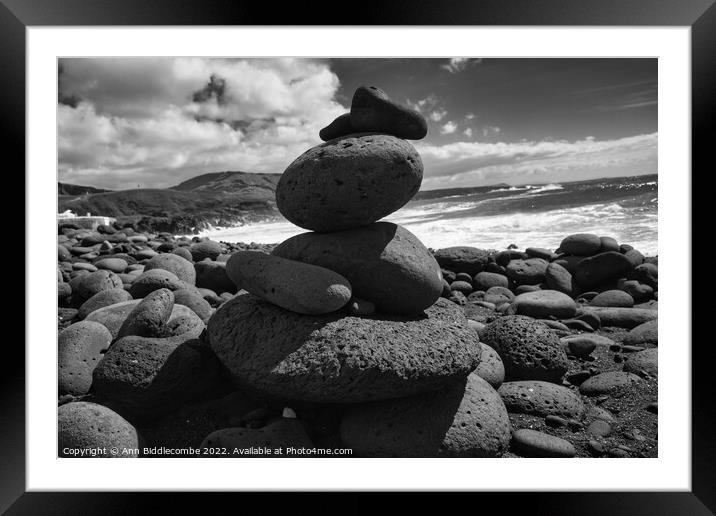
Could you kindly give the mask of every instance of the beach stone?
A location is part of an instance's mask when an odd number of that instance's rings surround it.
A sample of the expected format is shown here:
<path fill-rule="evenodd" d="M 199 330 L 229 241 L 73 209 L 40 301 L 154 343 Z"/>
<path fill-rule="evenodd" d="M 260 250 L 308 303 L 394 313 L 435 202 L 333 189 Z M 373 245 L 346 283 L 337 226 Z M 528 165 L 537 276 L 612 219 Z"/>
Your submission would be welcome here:
<path fill-rule="evenodd" d="M 520 285 L 514 288 L 514 295 L 518 295 L 530 292 L 537 292 L 543 289 L 538 285 Z"/>
<path fill-rule="evenodd" d="M 643 263 L 645 258 L 643 254 L 635 249 L 633 249 L 626 252 L 623 256 L 629 261 L 631 265 L 631 269 L 635 268 Z"/>
<path fill-rule="evenodd" d="M 98 233 L 90 233 L 82 238 L 80 245 L 86 247 L 90 247 L 95 245 L 100 244 L 105 240 L 105 236 Z"/>
<path fill-rule="evenodd" d="M 590 355 L 597 347 L 596 343 L 588 339 L 580 338 L 575 339 L 570 339 L 566 341 L 568 350 L 574 356 L 582 358 Z"/>
<path fill-rule="evenodd" d="M 129 292 L 134 299 L 139 299 L 144 297 L 157 290 L 164 288 L 173 291 L 186 288 L 188 284 L 182 281 L 174 274 L 164 269 L 153 269 L 144 272 L 132 282 Z"/>
<path fill-rule="evenodd" d="M 351 126 L 359 131 L 386 133 L 405 139 L 418 140 L 424 138 L 427 133 L 427 123 L 424 117 L 417 111 L 401 105 L 389 99 L 388 95 L 382 90 L 374 86 L 360 86 L 355 91 L 352 100 L 350 114 Z"/>
<path fill-rule="evenodd" d="M 138 299 L 136 300 L 126 301 L 95 310 L 86 317 L 85 320 L 97 322 L 104 325 L 109 330 L 112 335 L 113 339 L 116 339 L 120 328 L 130 314 L 142 300 Z M 190 332 L 181 337 L 185 340 L 198 337 L 205 327 L 200 318 L 189 308 L 182 305 L 174 304 L 170 318 L 167 322 L 167 326 L 171 325 L 175 319 L 184 318 L 188 318 L 194 320 L 194 324 Z"/>
<path fill-rule="evenodd" d="M 94 272 L 98 270 L 98 268 L 93 264 L 85 262 L 76 262 L 72 264 L 72 269 L 75 271 L 81 271 Z"/>
<path fill-rule="evenodd" d="M 586 417 L 596 420 L 600 420 L 605 421 L 609 423 L 616 423 L 617 420 L 611 412 L 599 406 L 594 406 L 590 407 Z"/>
<path fill-rule="evenodd" d="M 570 329 L 579 330 L 577 331 L 593 332 L 596 330 L 585 321 L 578 319 L 566 319 L 561 321 L 562 323 Z"/>
<path fill-rule="evenodd" d="M 213 290 L 216 293 L 228 292 L 233 294 L 237 292 L 237 287 L 229 277 L 226 271 L 226 263 L 207 261 L 203 261 L 194 264 L 196 275 L 196 286 Z"/>
<path fill-rule="evenodd" d="M 634 300 L 627 292 L 620 290 L 608 290 L 598 294 L 592 299 L 590 303 L 591 306 L 606 307 L 624 307 L 631 308 L 634 304 Z"/>
<path fill-rule="evenodd" d="M 573 317 L 576 313 L 577 308 L 573 299 L 569 296 L 561 292 L 554 290 L 539 290 L 541 291 L 523 293 L 515 297 L 513 304 L 516 310 L 516 314 L 530 316 L 536 318 L 544 318 L 552 316 L 559 318 L 564 318 Z"/>
<path fill-rule="evenodd" d="M 575 356 L 584 356 L 579 354 L 583 352 L 589 354 L 598 347 L 606 348 L 607 349 L 616 344 L 612 339 L 598 334 L 580 334 L 563 337 L 561 340 L 570 350 Z"/>
<path fill-rule="evenodd" d="M 590 423 L 587 428 L 586 431 L 588 434 L 601 437 L 604 437 L 610 434 L 612 429 L 611 425 L 607 421 L 599 420 L 599 419 Z"/>
<path fill-rule="evenodd" d="M 448 298 L 448 300 L 460 306 L 463 306 L 467 304 L 467 299 L 463 293 L 459 291 L 455 290 L 457 291 L 451 291 L 450 295 Z"/>
<path fill-rule="evenodd" d="M 351 286 L 347 279 L 335 272 L 326 268 L 255 251 L 239 251 L 231 256 L 226 266 L 227 274 L 237 286 L 278 306 L 297 313 L 312 315 L 333 312 L 345 306 L 351 298 Z"/>
<path fill-rule="evenodd" d="M 174 303 L 188 307 L 206 324 L 213 313 L 213 310 L 209 302 L 204 299 L 201 294 L 193 290 L 187 289 L 181 289 L 174 291 Z"/>
<path fill-rule="evenodd" d="M 72 255 L 67 247 L 66 247 L 62 245 L 58 245 L 58 261 L 61 262 L 69 262 L 71 259 Z"/>
<path fill-rule="evenodd" d="M 75 256 L 82 256 L 87 254 L 91 254 L 94 250 L 94 247 L 74 246 L 70 249 L 70 253 Z"/>
<path fill-rule="evenodd" d="M 480 340 L 495 349 L 502 359 L 507 377 L 511 380 L 532 380 L 559 381 L 568 369 L 568 360 L 556 334 L 549 328 L 529 317 L 518 315 L 509 315 L 500 318 L 488 324 L 480 335 Z"/>
<path fill-rule="evenodd" d="M 214 448 L 227 448 L 230 453 L 229 455 L 206 455 L 210 457 L 234 458 L 241 457 L 275 457 L 284 458 L 293 456 L 300 457 L 302 455 L 292 455 L 287 453 L 286 448 L 302 448 L 311 449 L 315 446 L 308 435 L 302 422 L 295 419 L 282 418 L 260 428 L 244 428 L 238 427 L 226 428 L 214 431 L 205 438 L 200 445 L 201 449 Z M 257 452 L 238 455 L 233 455 L 233 450 L 248 450 L 252 448 Z M 273 454 L 259 453 L 257 449 L 264 449 L 269 448 Z M 274 455 L 276 448 L 284 448 L 284 453 L 280 455 Z"/>
<path fill-rule="evenodd" d="M 360 402 L 406 396 L 439 389 L 454 380 L 463 378 L 479 364 L 481 351 L 461 309 L 441 298 L 422 315 L 414 317 L 379 316 L 353 317 L 336 313 L 312 316 L 301 315 L 281 309 L 252 295 L 248 294 L 235 297 L 220 307 L 208 322 L 208 335 L 212 349 L 237 382 L 279 398 L 321 403 L 340 402 Z"/>
<path fill-rule="evenodd" d="M 328 141 L 330 140 L 359 132 L 351 125 L 350 113 L 346 113 L 339 116 L 333 120 L 330 124 L 319 131 L 319 137 L 324 141 Z"/>
<path fill-rule="evenodd" d="M 539 319 L 539 322 L 547 326 L 552 329 L 562 331 L 569 331 L 569 329 L 566 325 L 559 321 L 556 321 L 548 319 Z"/>
<path fill-rule="evenodd" d="M 456 291 L 461 293 L 465 296 L 469 295 L 473 290 L 472 284 L 464 281 L 456 281 L 450 284 L 450 291 Z"/>
<path fill-rule="evenodd" d="M 599 252 L 620 252 L 620 246 L 614 237 L 602 236 L 600 238 L 601 244 Z"/>
<path fill-rule="evenodd" d="M 525 249 L 525 253 L 531 258 L 540 258 L 549 261 L 553 259 L 555 255 L 555 253 L 549 249 L 541 248 L 530 247 Z"/>
<path fill-rule="evenodd" d="M 651 286 L 654 290 L 658 289 L 658 266 L 652 263 L 644 263 L 635 267 L 633 271 L 630 271 L 627 275 L 628 279 L 636 280 L 647 285 Z"/>
<path fill-rule="evenodd" d="M 488 262 L 484 269 L 485 272 L 489 272 L 499 274 L 503 276 L 506 276 L 506 268 L 496 263 L 497 262 L 492 262 Z"/>
<path fill-rule="evenodd" d="M 649 321 L 632 328 L 624 338 L 623 344 L 628 345 L 640 346 L 645 344 L 658 345 L 658 319 Z"/>
<path fill-rule="evenodd" d="M 78 311 L 77 317 L 81 320 L 85 319 L 90 314 L 96 310 L 115 304 L 127 301 L 132 300 L 131 294 L 123 288 L 112 288 L 114 289 L 104 290 L 99 292 L 90 298 L 81 305 Z"/>
<path fill-rule="evenodd" d="M 640 380 L 639 376 L 627 372 L 617 371 L 610 371 L 595 375 L 588 379 L 579 386 L 580 393 L 586 396 L 596 396 L 608 394 L 613 390 L 617 388 L 634 384 Z"/>
<path fill-rule="evenodd" d="M 537 381 L 504 382 L 498 391 L 509 413 L 537 415 L 542 417 L 553 415 L 580 419 L 585 411 L 585 407 L 579 394 L 569 388 L 549 382 Z"/>
<path fill-rule="evenodd" d="M 506 267 L 511 260 L 528 259 L 529 255 L 527 253 L 519 251 L 512 249 L 502 251 L 498 252 L 495 256 L 495 262 L 501 266 Z"/>
<path fill-rule="evenodd" d="M 467 246 L 456 246 L 437 250 L 434 254 L 436 260 L 441 267 L 448 269 L 457 273 L 462 272 L 469 274 L 472 277 L 481 272 L 488 263 L 489 256 L 489 252 L 485 250 Z"/>
<path fill-rule="evenodd" d="M 658 376 L 658 348 L 651 348 L 629 355 L 628 359 L 624 364 L 623 371 L 636 374 L 640 376 L 648 375 L 654 377 Z"/>
<path fill-rule="evenodd" d="M 61 331 L 58 336 L 58 391 L 60 395 L 65 394 L 80 396 L 88 393 L 92 383 L 92 371 L 102 357 L 104 352 L 108 349 L 112 339 L 110 332 L 101 323 L 82 321 L 73 324 Z"/>
<path fill-rule="evenodd" d="M 147 248 L 138 250 L 134 253 L 134 257 L 138 260 L 145 260 L 150 259 L 159 254 L 155 251 L 151 249 Z"/>
<path fill-rule="evenodd" d="M 652 287 L 635 280 L 629 280 L 622 283 L 620 289 L 622 290 L 632 297 L 634 302 L 640 303 L 638 302 L 648 301 L 652 297 L 654 292 Z"/>
<path fill-rule="evenodd" d="M 219 243 L 209 239 L 206 239 L 199 242 L 193 243 L 189 249 L 195 262 L 199 262 L 207 258 L 211 260 L 216 260 L 218 256 L 222 253 L 222 249 Z"/>
<path fill-rule="evenodd" d="M 498 306 L 503 303 L 510 303 L 514 300 L 515 296 L 508 288 L 498 286 L 489 288 L 485 293 L 483 300 L 494 304 Z"/>
<path fill-rule="evenodd" d="M 171 254 L 178 256 L 186 260 L 191 263 L 193 263 L 193 257 L 191 251 L 187 247 L 181 246 L 182 247 L 177 247 L 171 250 Z"/>
<path fill-rule="evenodd" d="M 406 398 L 355 405 L 347 410 L 341 422 L 340 429 L 341 441 L 359 457 L 500 457 L 508 447 L 510 436 L 509 418 L 500 397 L 490 385 L 476 374 L 471 374 L 464 380 L 443 390 Z"/>
<path fill-rule="evenodd" d="M 498 389 L 503 382 L 505 377 L 505 370 L 502 360 L 497 352 L 492 348 L 486 344 L 480 343 L 482 349 L 480 362 L 474 372 L 490 384 L 494 389 Z M 467 321 L 480 325 L 480 330 L 484 328 L 484 324 L 473 321 Z"/>
<path fill-rule="evenodd" d="M 564 255 L 557 259 L 552 262 L 561 266 L 568 271 L 572 275 L 575 273 L 577 265 L 586 257 L 582 256 Z"/>
<path fill-rule="evenodd" d="M 417 314 L 434 304 L 442 292 L 442 281 L 438 264 L 425 247 L 414 235 L 401 226 L 385 222 L 380 222 L 365 227 L 331 233 L 304 233 L 285 240 L 272 251 L 274 255 L 327 268 L 345 277 L 350 283 L 354 296 L 374 303 L 378 311 L 385 314 Z"/>
<path fill-rule="evenodd" d="M 608 327 L 610 326 L 631 329 L 644 323 L 658 318 L 658 311 L 648 309 L 615 307 L 598 307 L 586 306 L 581 309 L 586 313 L 591 313 L 596 314 L 599 318 L 603 327 Z"/>
<path fill-rule="evenodd" d="M 545 273 L 549 262 L 539 258 L 529 258 L 525 260 L 511 260 L 506 267 L 508 277 L 520 285 L 536 285 L 542 283 L 545 279 Z"/>
<path fill-rule="evenodd" d="M 599 316 L 596 312 L 586 312 L 585 314 L 581 308 L 579 309 L 584 313 L 580 313 L 575 319 L 586 323 L 595 330 L 601 329 L 601 320 Z"/>
<path fill-rule="evenodd" d="M 571 273 L 561 265 L 555 262 L 549 263 L 545 271 L 545 282 L 549 288 L 566 294 L 570 296 L 573 296 L 575 292 Z"/>
<path fill-rule="evenodd" d="M 159 289 L 148 294 L 129 314 L 118 331 L 117 338 L 133 335 L 133 336 L 152 337 L 162 337 L 166 336 L 166 326 L 172 313 L 174 302 L 174 295 L 169 289 Z"/>
<path fill-rule="evenodd" d="M 470 283 L 468 284 L 472 285 L 473 280 L 472 276 L 466 273 L 462 272 L 456 274 L 456 281 L 460 281 Z"/>
<path fill-rule="evenodd" d="M 441 297 L 448 298 L 451 296 L 451 292 L 450 285 L 447 281 L 443 279 L 442 281 L 443 287 L 441 295 Z"/>
<path fill-rule="evenodd" d="M 97 269 L 113 271 L 112 272 L 116 273 L 121 273 L 127 268 L 128 264 L 126 261 L 120 258 L 104 258 L 93 262 Z"/>
<path fill-rule="evenodd" d="M 104 290 L 108 290 L 122 287 L 122 283 L 115 273 L 105 270 L 99 270 L 83 276 L 81 280 L 76 285 L 72 285 L 73 296 L 75 293 L 81 301 L 87 300 L 99 292 Z"/>
<path fill-rule="evenodd" d="M 601 238 L 593 234 L 573 234 L 563 239 L 560 245 L 560 249 L 566 254 L 580 256 L 591 256 L 596 254 L 600 251 L 602 244 Z"/>
<path fill-rule="evenodd" d="M 358 134 L 332 140 L 310 149 L 293 161 L 282 174 L 276 188 L 276 203 L 279 210 L 289 221 L 303 228 L 320 232 L 340 231 L 369 225 L 401 208 L 419 191 L 423 175 L 423 166 L 420 156 L 410 143 L 386 134 Z"/>
<path fill-rule="evenodd" d="M 369 315 L 375 313 L 375 305 L 371 302 L 356 298 L 352 298 L 348 306 L 348 311 L 350 315 L 357 316 L 364 316 Z"/>
<path fill-rule="evenodd" d="M 449 284 L 455 281 L 456 281 L 457 277 L 456 273 L 452 271 L 445 269 L 441 269 L 441 273 L 444 280 Z"/>
<path fill-rule="evenodd" d="M 576 450 L 572 444 L 564 439 L 531 429 L 520 429 L 512 433 L 511 447 L 517 452 L 523 456 L 528 457 L 553 458 L 570 458 L 576 456 Z"/>
<path fill-rule="evenodd" d="M 187 260 L 178 255 L 170 253 L 163 253 L 155 256 L 147 261 L 144 268 L 144 272 L 155 269 L 162 269 L 173 273 L 178 279 L 186 282 L 191 285 L 196 285 L 196 272 L 193 262 Z"/>
<path fill-rule="evenodd" d="M 93 385 L 97 394 L 120 403 L 133 414 L 143 418 L 154 418 L 172 411 L 184 403 L 198 398 L 213 389 L 221 375 L 220 364 L 208 347 L 195 338 L 181 342 L 175 338 L 150 338 L 138 336 L 128 336 L 115 341 L 94 370 Z"/>
<path fill-rule="evenodd" d="M 139 436 L 135 428 L 121 416 L 105 406 L 87 402 L 74 402 L 62 405 L 58 409 L 58 456 L 63 457 L 69 457 L 80 456 L 67 451 L 67 449 L 78 450 L 104 450 L 95 456 L 107 458 L 135 458 L 135 454 L 122 453 L 123 450 L 131 450 L 139 448 Z M 116 455 L 111 454 L 111 448 L 118 448 L 121 452 Z"/>
<path fill-rule="evenodd" d="M 61 301 L 66 299 L 70 297 L 72 293 L 72 289 L 69 284 L 62 281 L 57 283 L 57 292 L 58 300 Z"/>
<path fill-rule="evenodd" d="M 505 275 L 483 271 L 474 276 L 473 283 L 475 290 L 482 290 L 487 291 L 494 286 L 506 288 L 508 287 L 508 279 Z"/>
<path fill-rule="evenodd" d="M 581 260 L 576 266 L 574 274 L 574 279 L 580 287 L 587 289 L 596 286 L 609 280 L 615 279 L 631 270 L 633 266 L 627 257 L 617 252 L 605 252 Z"/>

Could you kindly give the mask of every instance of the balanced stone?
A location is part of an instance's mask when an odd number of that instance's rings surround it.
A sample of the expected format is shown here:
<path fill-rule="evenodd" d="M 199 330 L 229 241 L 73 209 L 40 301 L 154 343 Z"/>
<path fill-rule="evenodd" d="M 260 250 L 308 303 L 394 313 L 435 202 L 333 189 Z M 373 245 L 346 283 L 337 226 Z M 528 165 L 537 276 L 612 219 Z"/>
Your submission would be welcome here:
<path fill-rule="evenodd" d="M 558 381 L 567 371 L 568 361 L 557 336 L 551 329 L 529 317 L 517 315 L 501 317 L 487 325 L 480 335 L 481 340 L 496 350 L 502 359 L 504 364 L 507 377 L 512 380 L 533 380 Z"/>
<path fill-rule="evenodd" d="M 507 448 L 510 438 L 509 419 L 502 400 L 492 387 L 476 374 L 470 374 L 467 379 L 443 390 L 412 397 L 357 405 L 347 410 L 340 427 L 341 440 L 359 456 L 368 457 L 499 457 Z"/>
<path fill-rule="evenodd" d="M 112 336 L 105 326 L 95 322 L 82 321 L 71 325 L 58 334 L 58 394 L 69 394 L 77 396 L 83 395 L 88 393 L 92 383 L 92 371 L 108 348 L 112 340 Z"/>
<path fill-rule="evenodd" d="M 549 382 L 537 381 L 517 381 L 503 383 L 498 392 L 502 398 L 508 412 L 528 414 L 541 416 L 554 415 L 580 419 L 584 413 L 585 407 L 579 394 L 566 387 Z"/>
<path fill-rule="evenodd" d="M 319 131 L 319 136 L 323 141 L 327 141 L 358 132 L 351 124 L 351 117 L 350 113 L 346 113 L 339 116 L 335 119 L 327 126 L 323 128 Z"/>
<path fill-rule="evenodd" d="M 401 226 L 385 222 L 380 222 L 366 227 L 331 233 L 304 233 L 288 239 L 272 250 L 274 255 L 323 267 L 336 272 L 349 280 L 354 296 L 374 303 L 378 311 L 387 314 L 417 314 L 429 307 L 439 298 L 442 292 L 442 280 L 438 264 L 422 243 L 411 233 Z"/>
<path fill-rule="evenodd" d="M 603 236 L 600 238 L 601 244 L 599 252 L 607 252 L 609 251 L 620 252 L 620 247 L 617 241 L 613 237 Z"/>
<path fill-rule="evenodd" d="M 368 225 L 396 211 L 407 203 L 419 190 L 423 175 L 423 165 L 419 155 L 410 143 L 389 135 L 379 134 L 359 134 L 332 140 L 308 150 L 291 163 L 280 178 L 276 188 L 276 201 L 279 211 L 291 222 L 306 229 L 322 232 L 338 231 Z"/>
<path fill-rule="evenodd" d="M 87 402 L 77 402 L 61 405 L 58 409 L 58 449 L 60 457 L 77 457 L 80 450 L 86 450 L 87 456 L 110 458 L 133 458 L 137 456 L 129 451 L 139 449 L 139 437 L 135 428 L 121 416 L 105 406 Z M 116 454 L 111 453 L 114 448 L 120 451 Z"/>
<path fill-rule="evenodd" d="M 513 304 L 517 314 L 530 316 L 536 318 L 544 318 L 552 316 L 562 319 L 573 317 L 576 313 L 577 308 L 573 299 L 564 293 L 554 290 L 539 290 L 541 291 L 523 293 L 515 297 Z"/>
<path fill-rule="evenodd" d="M 227 274 L 238 287 L 281 307 L 297 313 L 313 315 L 334 312 L 347 304 L 351 297 L 351 286 L 347 279 L 335 272 L 326 268 L 255 251 L 239 251 L 231 256 L 226 266 Z"/>
<path fill-rule="evenodd" d="M 237 382 L 277 397 L 312 402 L 358 402 L 408 396 L 441 388 L 452 381 L 466 376 L 479 364 L 481 349 L 461 309 L 441 298 L 422 315 L 417 317 L 365 316 L 361 317 L 343 316 L 337 313 L 313 316 L 301 315 L 279 308 L 252 295 L 248 294 L 235 297 L 220 307 L 209 321 L 208 334 L 212 349 Z"/>
<path fill-rule="evenodd" d="M 424 117 L 418 112 L 390 100 L 387 94 L 382 90 L 374 86 L 360 86 L 354 93 L 351 104 L 350 119 L 352 127 L 359 131 L 382 132 L 394 135 L 399 138 L 418 140 L 424 138 L 427 133 L 427 123 Z"/>

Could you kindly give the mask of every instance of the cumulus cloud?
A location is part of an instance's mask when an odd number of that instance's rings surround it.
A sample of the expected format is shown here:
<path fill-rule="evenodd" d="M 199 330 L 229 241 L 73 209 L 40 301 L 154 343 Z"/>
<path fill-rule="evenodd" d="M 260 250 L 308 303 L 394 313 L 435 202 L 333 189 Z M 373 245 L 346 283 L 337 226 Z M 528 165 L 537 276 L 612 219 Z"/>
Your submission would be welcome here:
<path fill-rule="evenodd" d="M 457 125 L 454 121 L 449 121 L 447 122 L 441 126 L 440 130 L 441 134 L 454 134 L 457 129 Z"/>
<path fill-rule="evenodd" d="M 518 184 L 533 182 L 553 181 L 610 175 L 633 175 L 657 171 L 657 132 L 612 140 L 598 140 L 591 138 L 575 141 L 528 141 L 512 143 L 458 142 L 442 145 L 417 144 L 416 147 L 421 154 L 425 169 L 423 189 L 457 186 L 470 186 L 503 182 Z"/>
<path fill-rule="evenodd" d="M 85 183 L 108 188 L 153 187 L 171 186 L 199 173 L 222 170 L 245 170 L 255 172 L 281 172 L 296 156 L 319 142 L 318 130 L 347 109 L 334 99 L 340 82 L 327 64 L 304 59 L 267 59 L 143 58 L 123 59 L 63 59 L 58 103 L 59 173 L 61 181 Z"/>
<path fill-rule="evenodd" d="M 463 131 L 463 134 L 468 137 L 472 137 L 473 133 L 473 132 L 472 128 L 468 127 Z"/>
<path fill-rule="evenodd" d="M 429 117 L 432 121 L 437 122 L 441 121 L 447 114 L 447 111 L 438 109 L 439 110 L 432 111 L 429 115 Z"/>
<path fill-rule="evenodd" d="M 450 58 L 447 64 L 441 65 L 441 67 L 451 73 L 458 73 L 466 69 L 471 66 L 482 63 L 482 58 Z"/>

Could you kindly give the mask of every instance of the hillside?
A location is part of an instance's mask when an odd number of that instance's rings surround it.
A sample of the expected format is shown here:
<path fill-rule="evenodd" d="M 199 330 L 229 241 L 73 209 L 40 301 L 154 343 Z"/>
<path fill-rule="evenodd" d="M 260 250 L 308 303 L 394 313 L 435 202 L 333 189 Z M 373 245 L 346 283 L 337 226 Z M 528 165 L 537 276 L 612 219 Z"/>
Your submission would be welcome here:
<path fill-rule="evenodd" d="M 91 193 L 83 195 L 59 195 L 59 211 L 71 210 L 76 213 L 89 213 L 117 218 L 120 223 L 131 222 L 141 229 L 179 233 L 192 233 L 211 226 L 229 226 L 264 219 L 276 214 L 274 190 L 280 174 L 254 174 L 243 172 L 220 172 L 200 175 L 169 189 L 140 189 Z M 64 191 L 78 191 L 72 188 Z"/>
<path fill-rule="evenodd" d="M 90 193 L 100 193 L 110 191 L 89 186 L 84 186 L 58 182 L 58 195 L 82 195 Z"/>

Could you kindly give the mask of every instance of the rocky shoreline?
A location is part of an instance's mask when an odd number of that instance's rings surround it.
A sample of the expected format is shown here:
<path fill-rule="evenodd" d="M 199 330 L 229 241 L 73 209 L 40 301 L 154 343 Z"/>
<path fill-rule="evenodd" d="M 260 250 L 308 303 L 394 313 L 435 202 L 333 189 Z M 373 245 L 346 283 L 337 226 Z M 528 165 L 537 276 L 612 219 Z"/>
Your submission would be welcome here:
<path fill-rule="evenodd" d="M 393 103 L 380 89 L 361 87 L 355 93 L 351 110 L 320 132 L 324 143 L 299 156 L 282 175 L 276 190 L 277 207 L 288 220 L 309 231 L 275 245 L 232 244 L 163 233 L 142 233 L 130 225 L 99 226 L 96 231 L 58 225 L 58 411 L 60 456 L 205 456 L 516 457 L 657 457 L 658 260 L 610 237 L 587 234 L 566 235 L 558 249 L 488 250 L 467 246 L 430 250 L 404 227 L 378 220 L 399 209 L 417 193 L 423 176 L 420 156 L 406 140 L 425 137 L 425 123 L 418 113 Z"/>

